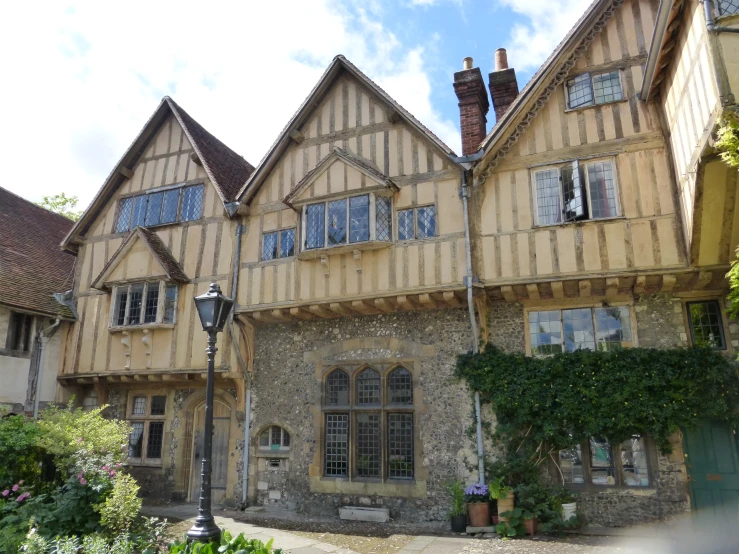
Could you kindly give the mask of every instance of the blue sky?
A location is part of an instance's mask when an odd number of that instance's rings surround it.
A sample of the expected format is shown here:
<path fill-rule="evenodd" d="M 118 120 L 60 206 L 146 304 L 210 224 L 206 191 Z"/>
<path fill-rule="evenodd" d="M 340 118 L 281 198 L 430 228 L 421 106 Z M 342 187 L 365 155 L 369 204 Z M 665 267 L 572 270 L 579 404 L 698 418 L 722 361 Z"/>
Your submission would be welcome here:
<path fill-rule="evenodd" d="M 256 165 L 335 55 L 344 54 L 446 142 L 459 152 L 458 110 L 451 82 L 465 55 L 473 57 L 485 76 L 492 68 L 495 48 L 506 47 L 511 67 L 515 67 L 521 87 L 588 6 L 588 0 L 287 0 L 265 3 L 214 0 L 210 2 L 130 0 L 123 5 L 90 0 L 48 1 L 37 3 L 15 2 L 4 12 L 6 24 L 0 34 L 0 48 L 7 54 L 2 61 L 3 74 L 15 77 L 4 85 L 0 116 L 3 126 L 0 147 L 11 164 L 2 185 L 32 201 L 62 191 L 80 196 L 80 206 L 85 206 L 166 93 L 217 136 Z"/>

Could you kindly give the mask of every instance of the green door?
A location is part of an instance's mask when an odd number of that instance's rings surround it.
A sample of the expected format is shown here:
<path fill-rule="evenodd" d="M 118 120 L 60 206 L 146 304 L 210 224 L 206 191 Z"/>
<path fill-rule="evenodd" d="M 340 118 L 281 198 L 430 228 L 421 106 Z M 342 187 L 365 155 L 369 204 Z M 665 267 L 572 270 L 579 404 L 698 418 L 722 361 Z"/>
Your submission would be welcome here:
<path fill-rule="evenodd" d="M 705 519 L 715 522 L 721 521 L 732 526 L 735 531 L 739 522 L 739 448 L 735 431 L 725 423 L 713 421 L 705 421 L 700 423 L 696 429 L 685 432 L 686 465 L 690 480 L 690 489 L 692 509 L 698 519 Z"/>

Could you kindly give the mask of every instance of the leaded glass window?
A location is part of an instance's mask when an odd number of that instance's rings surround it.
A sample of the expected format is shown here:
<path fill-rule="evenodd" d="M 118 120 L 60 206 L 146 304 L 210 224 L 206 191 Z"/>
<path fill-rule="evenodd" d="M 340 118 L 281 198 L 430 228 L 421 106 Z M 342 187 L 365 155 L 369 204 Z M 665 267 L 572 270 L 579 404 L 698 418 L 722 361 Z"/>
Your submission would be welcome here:
<path fill-rule="evenodd" d="M 531 346 L 531 352 L 535 355 L 549 355 L 558 353 L 562 351 L 562 327 L 559 311 L 545 311 L 541 312 L 530 312 L 529 317 L 529 326 Z"/>
<path fill-rule="evenodd" d="M 261 449 L 276 450 L 288 450 L 290 445 L 290 435 L 287 430 L 277 425 L 272 425 L 262 432 L 259 437 L 259 446 Z"/>
<path fill-rule="evenodd" d="M 133 202 L 133 208 L 132 221 L 130 227 L 132 229 L 138 226 L 145 226 L 145 220 L 147 201 L 147 195 L 135 196 Z"/>
<path fill-rule="evenodd" d="M 594 326 L 592 312 L 590 308 L 581 309 L 563 310 L 562 313 L 565 343 L 565 350 L 569 352 L 577 350 L 595 350 L 595 339 Z"/>
<path fill-rule="evenodd" d="M 388 474 L 390 478 L 413 478 L 414 473 L 413 454 L 413 414 L 405 413 L 389 413 L 388 416 Z"/>
<path fill-rule="evenodd" d="M 137 226 L 142 226 L 146 227 L 172 223 L 179 220 L 184 221 L 196 220 L 202 218 L 204 185 L 179 186 L 160 192 L 155 190 L 121 199 L 118 206 L 118 213 L 115 226 L 115 232 L 120 233 L 129 231 Z M 180 213 L 180 203 L 182 203 L 182 208 Z"/>
<path fill-rule="evenodd" d="M 272 260 L 277 258 L 277 247 L 278 235 L 275 231 L 271 233 L 265 233 L 263 237 L 262 260 L 267 261 Z"/>
<path fill-rule="evenodd" d="M 118 212 L 118 216 L 115 233 L 126 232 L 130 230 L 130 223 L 132 210 L 133 200 L 130 196 L 121 200 L 119 204 Z"/>
<path fill-rule="evenodd" d="M 152 323 L 156 321 L 159 295 L 159 284 L 157 283 L 147 285 L 145 310 L 143 323 Z"/>
<path fill-rule="evenodd" d="M 164 415 L 166 406 L 166 396 L 152 396 L 151 399 L 151 415 Z"/>
<path fill-rule="evenodd" d="M 262 260 L 266 261 L 293 256 L 294 255 L 295 235 L 295 229 L 293 228 L 263 234 Z"/>
<path fill-rule="evenodd" d="M 434 206 L 425 206 L 417 209 L 417 227 L 418 231 L 417 236 L 419 238 L 426 238 L 436 236 L 436 212 Z"/>
<path fill-rule="evenodd" d="M 380 377 L 378 373 L 371 368 L 367 368 L 360 373 L 356 379 L 357 397 L 357 404 L 362 405 L 375 405 L 380 403 Z"/>
<path fill-rule="evenodd" d="M 141 458 L 142 454 L 144 423 L 138 422 L 132 424 L 132 430 L 129 439 L 128 458 Z"/>
<path fill-rule="evenodd" d="M 344 406 L 349 405 L 349 377 L 346 372 L 340 369 L 335 369 L 326 380 L 326 405 L 333 406 Z"/>
<path fill-rule="evenodd" d="M 616 196 L 615 182 L 612 163 L 608 161 L 592 163 L 587 165 L 587 171 L 590 199 L 591 216 L 593 219 L 600 218 L 614 217 L 618 215 L 618 206 Z"/>
<path fill-rule="evenodd" d="M 145 225 L 148 226 L 158 225 L 161 220 L 161 215 L 164 193 L 157 193 L 153 194 L 147 195 L 147 207 L 145 219 Z"/>
<path fill-rule="evenodd" d="M 415 233 L 414 210 L 410 209 L 408 210 L 404 210 L 398 211 L 398 240 L 410 240 L 415 239 Z"/>
<path fill-rule="evenodd" d="M 324 247 L 325 231 L 325 221 L 324 217 L 325 209 L 325 204 L 314 204 L 306 207 L 306 247 L 307 249 Z"/>
<path fill-rule="evenodd" d="M 532 355 L 550 355 L 566 351 L 570 352 L 580 349 L 595 350 L 610 350 L 632 346 L 632 337 L 629 308 L 625 306 L 616 307 L 580 308 L 565 310 L 533 311 L 529 313 L 529 334 Z"/>
<path fill-rule="evenodd" d="M 349 198 L 349 242 L 352 243 L 367 241 L 370 239 L 369 215 L 370 209 L 369 195 L 363 195 Z"/>
<path fill-rule="evenodd" d="M 561 473 L 565 484 L 580 484 L 584 483 L 584 471 L 582 455 L 582 450 L 580 445 L 575 445 L 574 447 L 559 451 L 559 464 Z"/>
<path fill-rule="evenodd" d="M 126 320 L 125 318 L 127 306 L 128 294 L 128 288 L 121 290 L 120 289 L 117 295 L 115 313 L 115 325 L 119 326 L 124 325 Z"/>
<path fill-rule="evenodd" d="M 128 456 L 131 462 L 139 464 L 160 465 L 162 456 L 164 432 L 164 420 L 166 412 L 166 395 L 156 395 L 134 394 L 131 398 L 128 413 L 132 430 L 129 439 Z"/>
<path fill-rule="evenodd" d="M 181 214 L 181 220 L 184 221 L 198 220 L 202 217 L 203 203 L 204 185 L 195 185 L 193 186 L 185 187 L 183 190 L 183 196 Z"/>
<path fill-rule="evenodd" d="M 164 199 L 161 219 L 161 223 L 169 223 L 177 221 L 177 218 L 179 209 L 180 189 L 176 189 L 174 190 L 166 191 L 164 194 Z"/>
<path fill-rule="evenodd" d="M 147 458 L 152 459 L 160 459 L 162 451 L 163 437 L 164 422 L 149 422 L 149 430 L 147 444 Z"/>
<path fill-rule="evenodd" d="M 739 0 L 718 0 L 718 11 L 720 17 L 739 13 Z"/>
<path fill-rule="evenodd" d="M 356 472 L 359 477 L 381 477 L 381 417 L 379 414 L 370 414 L 360 413 L 356 415 L 357 427 L 357 441 L 356 456 L 357 470 Z"/>
<path fill-rule="evenodd" d="M 726 349 L 722 319 L 719 303 L 716 301 L 707 301 L 703 302 L 691 302 L 687 304 L 688 314 L 693 345 L 718 349 Z"/>
<path fill-rule="evenodd" d="M 436 211 L 435 206 L 426 206 L 417 208 L 398 211 L 398 240 L 409 240 L 427 238 L 436 236 Z"/>
<path fill-rule="evenodd" d="M 135 396 L 133 402 L 132 415 L 146 415 L 147 400 L 147 396 Z"/>
<path fill-rule="evenodd" d="M 128 325 L 140 324 L 144 292 L 144 284 L 137 284 L 131 286 L 129 294 L 129 314 L 127 320 Z"/>
<path fill-rule="evenodd" d="M 347 200 L 343 199 L 327 203 L 328 216 L 328 246 L 343 244 L 346 243 L 347 235 Z"/>
<path fill-rule="evenodd" d="M 566 85 L 568 100 L 568 106 L 570 109 L 592 104 L 593 100 L 592 87 L 591 89 L 590 75 L 586 73 L 569 80 Z"/>
<path fill-rule="evenodd" d="M 325 416 L 325 474 L 328 476 L 344 476 L 348 475 L 349 420 L 349 414 L 341 414 L 327 413 Z"/>
<path fill-rule="evenodd" d="M 620 73 L 617 71 L 593 76 L 592 80 L 595 99 L 595 104 L 602 104 L 622 100 L 623 98 L 620 80 Z"/>
<path fill-rule="evenodd" d="M 175 315 L 177 294 L 177 285 L 167 285 L 165 293 L 165 304 L 164 309 L 163 322 L 168 323 L 173 323 L 175 319 Z"/>
<path fill-rule="evenodd" d="M 376 240 L 388 241 L 392 240 L 392 221 L 391 198 L 386 196 L 377 196 L 375 209 L 376 211 Z"/>
<path fill-rule="evenodd" d="M 586 199 L 586 193 L 582 181 L 579 163 L 576 161 L 560 168 L 560 178 L 563 192 L 564 212 L 564 221 L 572 221 L 582 219 L 587 216 Z"/>
<path fill-rule="evenodd" d="M 165 286 L 164 282 L 158 282 L 135 283 L 125 286 L 114 287 L 114 296 L 112 304 L 111 326 L 122 326 L 145 325 L 160 323 L 173 323 L 175 318 L 177 288 L 175 284 L 166 284 L 164 291 L 164 302 L 160 304 L 160 287 Z"/>
<path fill-rule="evenodd" d="M 630 344 L 632 340 L 630 318 L 630 313 L 628 307 L 622 306 L 621 307 L 595 308 L 596 337 L 597 345 L 599 350 L 610 350 L 623 348 L 623 346 Z"/>
<path fill-rule="evenodd" d="M 573 109 L 587 106 L 604 104 L 624 100 L 621 83 L 620 70 L 610 72 L 592 75 L 589 73 L 584 73 L 568 80 L 565 85 L 567 96 L 567 105 L 568 109 Z"/>
<path fill-rule="evenodd" d="M 295 237 L 295 229 L 293 228 L 291 229 L 287 229 L 279 232 L 279 257 L 282 258 L 289 257 L 294 255 Z"/>
<path fill-rule="evenodd" d="M 391 372 L 388 377 L 388 404 L 413 405 L 413 386 L 411 372 L 402 367 L 399 367 Z"/>
<path fill-rule="evenodd" d="M 557 169 L 551 169 L 549 170 L 539 171 L 535 173 L 535 180 L 537 207 L 537 220 L 540 225 L 549 225 L 561 222 L 562 211 L 560 200 L 560 191 L 559 174 Z"/>

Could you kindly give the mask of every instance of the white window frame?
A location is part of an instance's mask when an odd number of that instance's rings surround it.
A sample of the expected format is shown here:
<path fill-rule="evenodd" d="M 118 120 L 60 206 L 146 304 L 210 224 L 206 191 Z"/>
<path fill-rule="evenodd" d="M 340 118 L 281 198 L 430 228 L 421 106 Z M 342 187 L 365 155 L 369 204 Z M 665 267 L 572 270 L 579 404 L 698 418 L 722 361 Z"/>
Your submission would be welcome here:
<path fill-rule="evenodd" d="M 160 458 L 148 458 L 147 454 L 150 424 L 151 422 L 165 422 L 169 403 L 168 395 L 164 392 L 153 392 L 131 391 L 128 396 L 126 417 L 129 423 L 143 423 L 143 427 L 141 457 L 134 458 L 128 457 L 128 464 L 138 465 L 161 466 L 163 461 L 164 453 L 166 425 L 163 426 L 162 437 L 162 448 Z M 165 399 L 165 410 L 163 415 L 150 415 L 151 410 L 152 398 L 156 396 L 163 396 Z M 146 397 L 146 409 L 144 415 L 133 415 L 134 397 Z M 127 450 L 130 446 L 126 444 Z"/>
<path fill-rule="evenodd" d="M 535 226 L 544 227 L 587 221 L 602 221 L 623 217 L 618 170 L 615 157 L 598 157 L 563 161 L 558 163 L 535 167 L 531 169 L 530 176 Z M 614 184 L 614 193 L 616 214 L 612 216 L 596 218 L 592 217 L 591 186 L 587 169 L 590 164 L 609 162 L 612 168 Z M 564 193 L 561 176 L 561 168 L 572 163 L 577 163 L 580 168 L 580 177 L 584 180 L 587 203 L 587 217 L 568 221 L 564 221 Z M 536 183 L 536 174 L 543 171 L 557 170 L 559 175 L 559 197 L 561 212 L 559 221 L 552 223 L 543 223 L 539 221 L 539 208 Z"/>
<path fill-rule="evenodd" d="M 388 240 L 377 240 L 376 235 L 377 228 L 376 213 L 376 197 L 381 196 L 390 198 L 390 209 L 391 227 L 394 223 L 392 219 L 393 215 L 393 199 L 391 194 L 384 194 L 369 191 L 357 193 L 354 190 L 351 194 L 328 198 L 319 202 L 311 202 L 303 205 L 301 212 L 301 223 L 300 252 L 313 252 L 347 247 L 361 249 L 361 245 L 376 242 L 387 244 L 391 243 L 393 238 L 392 231 Z M 350 242 L 350 201 L 352 197 L 369 196 L 369 239 L 364 241 Z M 347 237 L 346 242 L 329 246 L 328 240 L 329 236 L 328 203 L 346 199 L 347 207 Z M 307 211 L 309 207 L 320 204 L 324 205 L 324 237 L 322 246 L 307 248 Z"/>
<path fill-rule="evenodd" d="M 589 108 L 627 101 L 626 90 L 624 86 L 624 81 L 623 70 L 619 68 L 615 68 L 607 71 L 591 72 L 585 72 L 573 75 L 566 79 L 564 83 L 565 112 L 575 111 Z M 593 82 L 593 78 L 602 75 L 617 73 L 621 90 L 621 99 L 604 102 L 596 102 L 595 93 L 595 88 Z M 589 104 L 584 104 L 574 107 L 570 106 L 568 83 L 583 75 L 588 75 L 592 100 Z"/>
<path fill-rule="evenodd" d="M 290 449 L 290 445 L 286 446 L 284 445 L 286 432 L 288 436 L 290 444 L 292 444 L 292 436 L 287 429 L 280 425 L 276 424 L 271 424 L 262 430 L 257 436 L 257 442 L 259 451 L 263 453 L 272 452 L 270 453 L 288 452 Z M 275 427 L 280 429 L 280 449 L 272 449 L 272 433 Z M 269 445 L 265 446 L 261 445 L 261 437 L 265 432 L 269 434 Z"/>
<path fill-rule="evenodd" d="M 138 281 L 114 286 L 112 290 L 110 309 L 109 328 L 117 330 L 123 330 L 142 327 L 171 326 L 175 324 L 177 319 L 177 306 L 179 290 L 176 284 L 168 281 L 160 280 L 150 280 L 148 281 Z M 131 288 L 137 285 L 144 285 L 142 300 L 142 308 L 138 323 L 131 324 L 124 323 L 128 320 L 131 306 L 130 298 Z M 146 302 L 149 286 L 157 284 L 159 288 L 158 294 L 156 318 L 154 322 L 147 323 L 143 323 L 146 309 Z M 166 298 L 166 292 L 168 287 L 175 287 L 174 307 L 172 321 L 164 321 Z M 123 325 L 119 325 L 117 322 L 118 315 L 117 310 L 117 304 L 119 292 L 126 290 L 128 294 Z"/>

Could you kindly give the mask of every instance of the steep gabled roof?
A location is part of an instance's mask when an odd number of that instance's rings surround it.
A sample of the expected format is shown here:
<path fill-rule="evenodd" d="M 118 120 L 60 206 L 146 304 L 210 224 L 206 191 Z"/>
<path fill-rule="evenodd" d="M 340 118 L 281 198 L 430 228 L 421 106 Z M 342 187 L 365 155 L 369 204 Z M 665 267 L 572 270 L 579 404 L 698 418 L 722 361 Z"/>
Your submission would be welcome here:
<path fill-rule="evenodd" d="M 159 263 L 169 279 L 178 282 L 189 282 L 189 279 L 157 233 L 145 228 L 135 227 L 124 241 L 92 283 L 92 287 L 103 290 L 106 288 L 106 279 L 131 249 L 135 243 L 139 240 L 145 244 L 152 255 Z"/>
<path fill-rule="evenodd" d="M 566 78 L 580 56 L 584 54 L 595 36 L 601 31 L 610 17 L 625 0 L 595 0 L 588 8 L 548 58 L 532 77 L 508 109 L 479 146 L 485 153 L 484 161 L 478 166 L 478 170 L 484 170 L 490 163 L 489 152 L 503 148 L 502 157 L 518 137 L 528 126 L 538 112 L 545 104 L 551 94 Z"/>
<path fill-rule="evenodd" d="M 644 69 L 644 77 L 640 93 L 640 98 L 645 101 L 649 100 L 650 95 L 655 92 L 664 78 L 668 74 L 671 60 L 670 55 L 680 32 L 685 4 L 683 0 L 665 0 L 660 2 L 656 18 L 655 26 L 649 49 L 646 63 Z"/>
<path fill-rule="evenodd" d="M 452 149 L 450 148 L 411 114 L 393 99 L 381 88 L 342 55 L 337 55 L 333 60 L 310 93 L 284 128 L 259 164 L 243 185 L 237 197 L 240 202 L 247 203 L 254 196 L 262 182 L 273 168 L 291 142 L 290 133 L 304 125 L 319 103 L 338 77 L 344 72 L 348 73 L 375 94 L 405 122 L 427 138 L 443 152 L 448 155 L 455 155 Z"/>
<path fill-rule="evenodd" d="M 38 206 L 0 187 L 0 304 L 20 309 L 70 319 L 74 318 L 69 309 L 60 305 L 51 295 L 69 290 L 73 284 L 75 257 L 60 250 L 58 244 L 73 226 L 73 221 Z"/>
<path fill-rule="evenodd" d="M 70 249 L 72 238 L 87 231 L 100 210 L 108 201 L 118 187 L 126 179 L 120 168 L 131 169 L 144 153 L 150 141 L 171 114 L 178 121 L 224 205 L 233 202 L 243 183 L 254 170 L 253 166 L 206 130 L 176 103 L 170 97 L 165 96 L 149 120 L 108 176 L 91 203 L 80 219 L 65 238 L 62 244 L 63 248 Z"/>
<path fill-rule="evenodd" d="M 328 154 L 311 170 L 307 173 L 295 187 L 285 198 L 283 202 L 290 205 L 299 197 L 302 191 L 313 183 L 335 160 L 341 160 L 375 181 L 379 184 L 395 190 L 399 190 L 398 186 L 388 177 L 381 172 L 366 161 L 339 147 L 334 147 L 332 151 Z"/>

